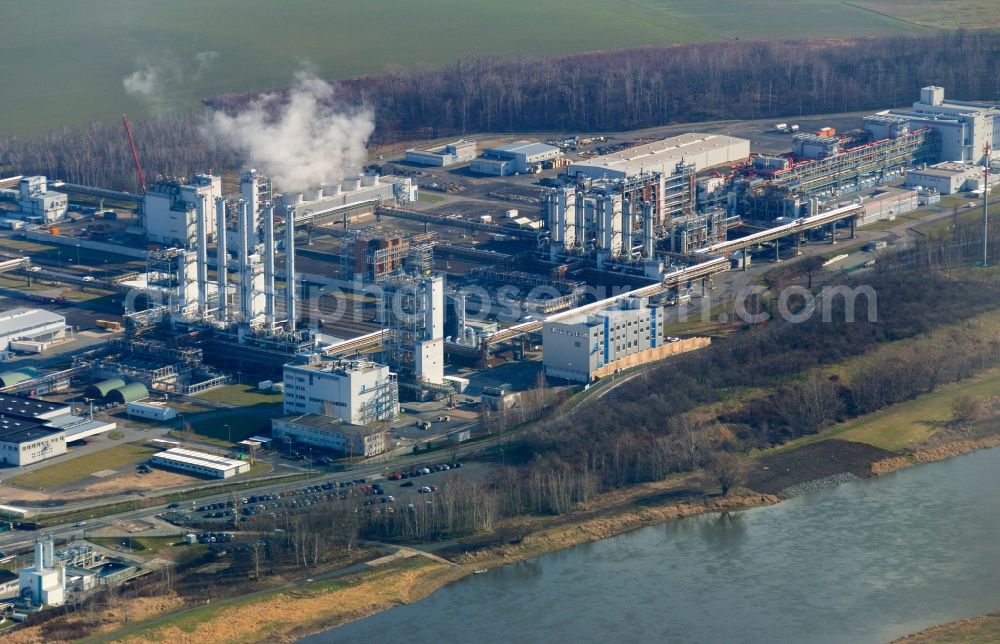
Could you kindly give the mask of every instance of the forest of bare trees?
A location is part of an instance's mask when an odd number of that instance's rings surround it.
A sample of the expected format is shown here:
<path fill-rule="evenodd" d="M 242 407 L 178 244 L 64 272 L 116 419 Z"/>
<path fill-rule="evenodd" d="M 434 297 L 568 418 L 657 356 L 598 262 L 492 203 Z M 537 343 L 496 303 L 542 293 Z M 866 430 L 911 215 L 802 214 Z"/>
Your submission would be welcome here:
<path fill-rule="evenodd" d="M 829 41 L 740 41 L 596 52 L 557 57 L 465 60 L 443 68 L 407 70 L 337 82 L 336 99 L 373 109 L 376 119 L 376 144 L 484 132 L 567 132 L 618 131 L 677 123 L 724 119 L 749 119 L 877 109 L 913 103 L 922 84 L 945 85 L 950 96 L 994 101 L 1000 98 L 1000 33 L 957 31 L 921 37 L 891 37 Z M 126 139 L 118 122 L 57 131 L 39 139 L 0 141 L 0 163 L 23 173 L 39 173 L 72 181 L 135 191 L 137 186 Z M 189 175 L 195 172 L 235 170 L 243 160 L 203 140 L 199 127 L 201 114 L 147 120 L 135 124 L 137 144 L 147 175 Z M 205 102 L 214 109 L 238 110 L 255 96 L 247 94 L 218 97 Z"/>

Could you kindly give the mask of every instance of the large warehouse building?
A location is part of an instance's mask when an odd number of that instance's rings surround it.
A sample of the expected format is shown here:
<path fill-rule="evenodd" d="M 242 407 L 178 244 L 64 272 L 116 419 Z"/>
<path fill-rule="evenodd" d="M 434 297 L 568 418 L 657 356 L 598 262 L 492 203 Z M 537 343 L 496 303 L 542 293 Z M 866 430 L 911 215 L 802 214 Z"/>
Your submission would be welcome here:
<path fill-rule="evenodd" d="M 607 178 L 612 180 L 638 176 L 643 173 L 660 173 L 666 176 L 673 175 L 680 162 L 693 165 L 695 172 L 717 165 L 745 160 L 750 156 L 750 141 L 725 135 L 688 133 L 571 164 L 568 169 L 569 176 L 580 174 L 591 179 Z"/>
<path fill-rule="evenodd" d="M 6 351 L 11 350 L 11 343 L 20 340 L 26 340 L 34 342 L 47 342 L 52 340 L 64 338 L 67 327 L 65 317 L 51 312 L 40 309 L 21 307 L 17 307 L 0 313 L 0 351 Z"/>

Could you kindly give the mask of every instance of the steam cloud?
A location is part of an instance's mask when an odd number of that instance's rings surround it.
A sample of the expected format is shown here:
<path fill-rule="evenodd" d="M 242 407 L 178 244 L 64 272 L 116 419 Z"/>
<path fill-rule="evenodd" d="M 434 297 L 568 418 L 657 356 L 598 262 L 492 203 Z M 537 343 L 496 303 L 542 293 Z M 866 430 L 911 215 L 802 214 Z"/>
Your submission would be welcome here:
<path fill-rule="evenodd" d="M 161 94 L 163 90 L 163 83 L 160 69 L 152 65 L 146 65 L 143 69 L 139 69 L 123 79 L 123 84 L 126 91 L 130 96 L 149 100 L 154 98 Z"/>
<path fill-rule="evenodd" d="M 298 192 L 327 181 L 337 182 L 357 172 L 366 158 L 366 142 L 374 130 L 373 114 L 365 110 L 349 110 L 333 104 L 334 91 L 330 84 L 307 72 L 298 72 L 293 86 L 288 92 L 262 95 L 236 116 L 216 111 L 208 120 L 205 133 L 242 155 L 246 161 L 269 176 L 277 189 L 288 192 Z"/>
<path fill-rule="evenodd" d="M 218 51 L 204 51 L 196 53 L 193 58 L 193 64 L 185 64 L 169 51 L 159 55 L 155 61 L 149 60 L 141 61 L 138 68 L 122 80 L 125 91 L 128 95 L 146 102 L 156 109 L 166 107 L 175 89 L 187 81 L 199 81 L 221 56 Z"/>

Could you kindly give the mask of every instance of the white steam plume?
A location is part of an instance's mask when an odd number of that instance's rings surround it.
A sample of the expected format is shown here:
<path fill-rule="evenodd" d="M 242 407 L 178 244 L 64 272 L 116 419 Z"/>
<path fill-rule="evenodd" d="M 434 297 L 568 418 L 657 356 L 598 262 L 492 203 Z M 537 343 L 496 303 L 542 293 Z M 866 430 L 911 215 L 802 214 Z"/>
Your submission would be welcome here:
<path fill-rule="evenodd" d="M 285 93 L 266 94 L 258 98 L 246 109 L 233 116 L 219 111 L 210 116 L 205 133 L 242 155 L 246 161 L 269 176 L 277 189 L 287 192 L 298 192 L 327 181 L 337 182 L 357 172 L 366 159 L 366 142 L 374 130 L 373 115 L 368 111 L 339 108 L 333 104 L 334 91 L 330 84 L 307 72 L 298 72 L 292 88 Z"/>
<path fill-rule="evenodd" d="M 127 93 L 131 96 L 148 100 L 152 100 L 161 94 L 163 90 L 163 84 L 160 69 L 152 65 L 146 65 L 143 69 L 138 69 L 123 79 L 123 84 Z"/>
<path fill-rule="evenodd" d="M 154 59 L 151 55 L 144 55 L 137 63 L 137 69 L 122 79 L 124 89 L 128 95 L 148 103 L 155 108 L 161 108 L 169 106 L 179 87 L 186 83 L 199 81 L 220 57 L 219 52 L 210 50 L 195 53 L 191 62 L 180 59 L 170 51 L 161 51 Z"/>

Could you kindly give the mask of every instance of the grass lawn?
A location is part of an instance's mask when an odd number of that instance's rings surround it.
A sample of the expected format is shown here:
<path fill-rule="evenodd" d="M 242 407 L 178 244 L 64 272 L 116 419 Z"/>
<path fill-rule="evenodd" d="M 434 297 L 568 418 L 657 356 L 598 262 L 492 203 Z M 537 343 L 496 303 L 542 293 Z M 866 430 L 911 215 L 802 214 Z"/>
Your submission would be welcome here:
<path fill-rule="evenodd" d="M 108 469 L 116 469 L 143 459 L 158 450 L 139 445 L 126 444 L 95 452 L 61 463 L 52 465 L 7 479 L 6 483 L 34 489 L 47 489 L 56 487 L 88 477 L 93 473 Z"/>
<path fill-rule="evenodd" d="M 230 435 L 233 442 L 241 441 L 254 435 L 269 434 L 272 415 L 264 412 L 258 413 L 248 412 L 246 413 L 218 414 L 206 415 L 202 417 L 193 417 L 189 420 L 194 433 L 221 441 L 227 441 Z"/>
<path fill-rule="evenodd" d="M 950 419 L 952 401 L 959 395 L 967 395 L 974 399 L 981 399 L 996 395 L 1000 390 L 1000 369 L 994 369 L 964 381 L 940 387 L 932 393 L 832 427 L 818 434 L 795 440 L 777 449 L 792 449 L 816 442 L 834 438 L 864 443 L 892 451 L 899 451 L 917 444 L 929 438 L 941 424 Z"/>
<path fill-rule="evenodd" d="M 418 201 L 434 203 L 440 202 L 444 201 L 445 197 L 444 196 L 424 191 L 420 191 L 418 195 Z"/>
<path fill-rule="evenodd" d="M 277 404 L 283 401 L 282 393 L 262 392 L 252 385 L 234 384 L 215 388 L 196 395 L 195 397 L 206 400 L 227 403 L 238 406 L 251 406 L 265 404 Z"/>
<path fill-rule="evenodd" d="M 107 548 L 112 548 L 123 546 L 137 554 L 154 554 L 171 547 L 178 545 L 185 545 L 181 536 L 173 536 L 169 537 L 88 537 L 88 541 Z"/>
<path fill-rule="evenodd" d="M 865 1 L 852 3 L 856 6 L 868 8 L 882 14 L 926 26 L 954 29 L 967 29 L 1000 28 L 1000 14 L 996 10 L 995 0 L 905 0 L 863 0 Z"/>

